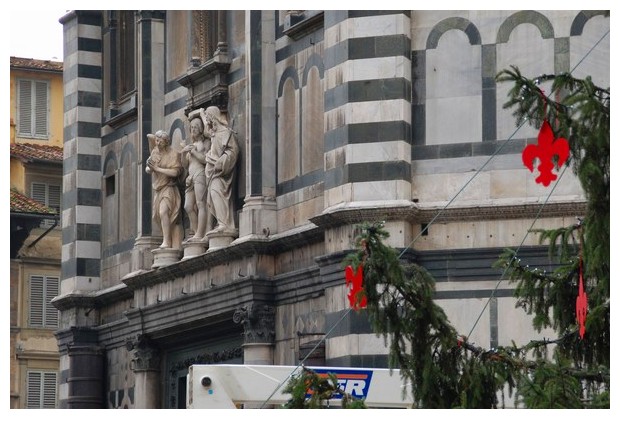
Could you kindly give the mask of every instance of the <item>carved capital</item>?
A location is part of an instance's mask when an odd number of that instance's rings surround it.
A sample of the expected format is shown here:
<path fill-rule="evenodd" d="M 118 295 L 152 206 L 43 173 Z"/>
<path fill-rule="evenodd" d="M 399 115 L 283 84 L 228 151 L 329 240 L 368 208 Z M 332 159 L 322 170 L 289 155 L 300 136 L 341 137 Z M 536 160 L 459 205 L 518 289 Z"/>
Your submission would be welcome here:
<path fill-rule="evenodd" d="M 249 304 L 236 310 L 233 316 L 234 323 L 242 324 L 244 328 L 244 339 L 245 343 L 273 343 L 275 340 L 275 309 L 273 306 L 257 304 Z"/>
<path fill-rule="evenodd" d="M 133 372 L 148 371 L 160 371 L 160 350 L 150 338 L 147 335 L 139 334 L 136 341 L 128 340 L 126 345 L 128 350 L 134 354 L 131 359 Z"/>

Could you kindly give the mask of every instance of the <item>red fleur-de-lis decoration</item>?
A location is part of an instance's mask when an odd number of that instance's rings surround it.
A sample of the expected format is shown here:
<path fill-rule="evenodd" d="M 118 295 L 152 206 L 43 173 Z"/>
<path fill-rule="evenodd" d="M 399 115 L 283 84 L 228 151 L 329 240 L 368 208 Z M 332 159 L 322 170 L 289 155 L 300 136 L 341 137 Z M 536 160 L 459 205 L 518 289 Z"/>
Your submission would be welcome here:
<path fill-rule="evenodd" d="M 579 325 L 579 330 L 580 338 L 584 338 L 586 328 L 585 327 L 586 318 L 587 312 L 587 295 L 584 290 L 583 273 L 582 267 L 580 263 L 579 282 L 579 291 L 578 295 L 576 299 L 576 315 L 577 321 Z"/>
<path fill-rule="evenodd" d="M 555 180 L 558 177 L 551 171 L 554 167 L 553 159 L 556 154 L 558 157 L 557 163 L 558 167 L 562 166 L 569 156 L 569 146 L 567 140 L 563 138 L 554 139 L 553 131 L 547 120 L 545 119 L 539 132 L 537 145 L 530 144 L 526 146 L 522 153 L 522 160 L 524 164 L 532 173 L 534 168 L 533 162 L 536 157 L 540 160 L 538 167 L 539 175 L 536 179 L 536 183 L 542 183 L 545 187 L 549 185 L 551 181 Z"/>
<path fill-rule="evenodd" d="M 347 287 L 349 291 L 347 296 L 349 300 L 350 305 L 353 309 L 358 310 L 367 306 L 367 299 L 362 285 L 363 283 L 363 269 L 362 265 L 359 265 L 355 274 L 352 267 L 350 265 L 345 268 L 345 279 Z"/>

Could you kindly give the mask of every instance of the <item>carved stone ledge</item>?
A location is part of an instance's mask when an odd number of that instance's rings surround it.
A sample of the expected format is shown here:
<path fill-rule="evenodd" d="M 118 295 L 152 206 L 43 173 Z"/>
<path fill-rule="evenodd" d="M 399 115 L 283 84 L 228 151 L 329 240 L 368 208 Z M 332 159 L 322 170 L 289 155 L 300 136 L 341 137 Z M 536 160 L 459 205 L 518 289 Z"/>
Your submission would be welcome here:
<path fill-rule="evenodd" d="M 346 204 L 328 209 L 321 214 L 310 219 L 311 222 L 320 227 L 335 227 L 345 225 L 377 221 L 404 220 L 414 221 L 418 215 L 419 209 L 415 203 L 408 201 L 400 201 L 392 203 L 379 201 L 380 202 L 366 202 Z"/>
<path fill-rule="evenodd" d="M 324 25 L 323 21 L 324 13 L 322 10 L 296 10 L 288 12 L 284 19 L 283 29 L 283 33 L 297 41 L 304 36 L 313 32 Z"/>
<path fill-rule="evenodd" d="M 60 311 L 64 311 L 69 309 L 78 307 L 83 308 L 94 308 L 97 304 L 97 300 L 95 294 L 91 292 L 85 293 L 75 293 L 73 292 L 68 294 L 58 296 L 52 299 L 51 303 L 56 309 Z"/>
<path fill-rule="evenodd" d="M 323 228 L 335 227 L 366 222 L 400 220 L 418 223 L 425 223 L 434 220 L 444 222 L 496 220 L 507 219 L 526 219 L 536 217 L 551 217 L 580 216 L 584 215 L 586 208 L 586 201 L 574 201 L 550 202 L 546 204 L 541 211 L 542 202 L 525 202 L 521 204 L 510 204 L 459 206 L 446 208 L 438 207 L 425 207 L 415 203 L 404 201 L 405 202 L 387 203 L 381 202 L 355 203 L 329 209 L 323 213 L 310 219 L 312 223 Z"/>
<path fill-rule="evenodd" d="M 133 291 L 125 284 L 119 284 L 99 291 L 83 293 L 75 292 L 55 297 L 51 302 L 53 306 L 62 311 L 72 308 L 79 307 L 91 309 L 92 308 L 97 308 L 126 299 L 133 299 Z"/>
<path fill-rule="evenodd" d="M 203 270 L 207 267 L 211 267 L 228 263 L 233 260 L 257 255 L 274 254 L 296 248 L 300 246 L 318 242 L 324 239 L 323 231 L 312 224 L 308 224 L 293 231 L 282 234 L 275 234 L 268 237 L 258 236 L 242 237 L 226 247 L 218 248 L 198 256 L 186 259 L 170 265 L 153 270 L 138 271 L 125 276 L 122 280 L 132 290 L 154 284 L 176 279 Z"/>
<path fill-rule="evenodd" d="M 551 217 L 584 216 L 586 209 L 586 201 L 572 201 L 570 202 L 549 202 L 542 207 L 542 202 L 529 202 L 521 204 L 490 205 L 486 206 L 457 207 L 445 209 L 437 218 L 438 221 L 445 222 L 484 220 L 525 219 L 540 217 Z M 439 213 L 441 209 L 434 209 L 420 208 L 416 220 L 423 223 L 431 220 Z"/>
<path fill-rule="evenodd" d="M 227 111 L 228 103 L 228 89 L 227 74 L 230 66 L 230 62 L 224 45 L 215 54 L 212 58 L 201 64 L 198 62 L 192 62 L 186 74 L 177 79 L 177 82 L 188 89 L 187 105 L 185 111 L 186 115 L 197 108 L 212 105 L 217 106 L 223 112 Z"/>

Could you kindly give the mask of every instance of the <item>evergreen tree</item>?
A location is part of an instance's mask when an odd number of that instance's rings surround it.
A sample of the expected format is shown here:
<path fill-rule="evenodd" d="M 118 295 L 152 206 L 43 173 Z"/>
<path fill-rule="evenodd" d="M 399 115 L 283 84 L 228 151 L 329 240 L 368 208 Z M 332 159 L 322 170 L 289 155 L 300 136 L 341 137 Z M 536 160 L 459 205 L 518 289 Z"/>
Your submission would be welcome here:
<path fill-rule="evenodd" d="M 551 230 L 536 230 L 542 243 L 548 243 L 550 256 L 557 260 L 557 268 L 549 273 L 521 264 L 515 249 L 507 249 L 498 259 L 496 266 L 505 269 L 508 279 L 516 284 L 517 305 L 531 315 L 534 329 L 553 328 L 559 338 L 486 350 L 469 343 L 450 323 L 442 308 L 433 301 L 434 279 L 422 266 L 402 261 L 394 249 L 383 243 L 389 235 L 381 222 L 361 225 L 361 234 L 357 240 L 359 250 L 345 258 L 345 265 L 363 266 L 363 283 L 367 304 L 366 311 L 376 332 L 383 336 L 389 348 L 389 367 L 400 369 L 402 376 L 410 385 L 416 408 L 495 408 L 503 405 L 503 392 L 516 393 L 518 405 L 530 408 L 609 408 L 610 382 L 610 138 L 610 90 L 595 86 L 589 78 L 579 80 L 568 74 L 527 79 L 514 67 L 498 74 L 497 81 L 513 82 L 505 108 L 512 108 L 518 124 L 526 121 L 538 128 L 547 119 L 555 136 L 565 138 L 569 142 L 570 156 L 568 161 L 579 179 L 587 199 L 586 214 L 575 225 Z M 305 372 L 303 376 L 292 379 L 287 390 L 294 396 L 288 407 L 302 408 L 323 406 L 337 384 L 333 379 L 330 387 L 318 387 L 317 382 L 326 383 Z M 581 272 L 588 303 L 584 337 L 580 335 L 576 315 L 576 305 Z M 548 97 L 538 87 L 545 81 L 552 81 L 551 93 L 556 97 Z M 315 386 L 313 400 L 305 397 L 310 385 Z"/>
<path fill-rule="evenodd" d="M 521 265 L 515 255 L 507 250 L 498 263 L 508 268 L 509 278 L 517 283 L 516 294 L 518 305 L 534 316 L 534 327 L 540 329 L 550 327 L 561 335 L 554 343 L 553 364 L 543 359 L 544 355 L 540 348 L 545 348 L 550 344 L 531 343 L 532 349 L 537 349 L 540 363 L 521 377 L 519 393 L 527 407 L 609 407 L 610 337 L 610 90 L 595 86 L 590 77 L 578 80 L 568 73 L 555 76 L 545 75 L 532 80 L 523 77 L 516 67 L 499 73 L 497 81 L 513 82 L 505 108 L 513 109 L 518 124 L 525 120 L 539 128 L 545 119 L 553 126 L 555 136 L 564 138 L 569 142 L 570 156 L 568 161 L 579 180 L 586 197 L 586 214 L 575 225 L 551 230 L 536 230 L 542 242 L 549 243 L 550 255 L 555 256 L 561 265 L 553 272 L 548 274 Z M 580 276 L 583 280 L 588 306 L 583 339 L 576 322 L 576 305 Z M 548 81 L 552 82 L 551 93 L 556 96 L 546 96 L 537 86 Z"/>

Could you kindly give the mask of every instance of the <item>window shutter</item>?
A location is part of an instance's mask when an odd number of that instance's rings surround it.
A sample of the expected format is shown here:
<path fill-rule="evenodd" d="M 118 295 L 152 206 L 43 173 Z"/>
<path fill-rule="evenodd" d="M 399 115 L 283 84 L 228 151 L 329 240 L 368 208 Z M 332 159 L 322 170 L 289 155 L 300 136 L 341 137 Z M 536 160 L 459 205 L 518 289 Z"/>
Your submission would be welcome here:
<path fill-rule="evenodd" d="M 57 374 L 53 372 L 47 372 L 43 374 L 43 401 L 42 408 L 49 408 L 53 409 L 56 408 L 56 392 L 57 378 Z"/>
<path fill-rule="evenodd" d="M 34 82 L 35 88 L 35 128 L 34 133 L 36 137 L 48 138 L 48 86 L 47 82 L 37 81 Z"/>
<path fill-rule="evenodd" d="M 49 83 L 46 81 L 18 80 L 18 96 L 17 100 L 18 104 L 18 135 L 26 137 L 47 139 L 49 135 Z"/>
<path fill-rule="evenodd" d="M 58 327 L 58 321 L 59 313 L 57 309 L 51 304 L 51 300 L 56 297 L 59 293 L 59 277 L 46 277 L 45 298 L 45 327 L 52 328 Z"/>
<path fill-rule="evenodd" d="M 31 198 L 38 202 L 54 209 L 60 214 L 61 208 L 61 186 L 57 185 L 33 182 L 31 185 Z M 42 221 L 40 227 L 45 228 L 51 227 L 53 224 L 53 220 L 47 219 Z"/>
<path fill-rule="evenodd" d="M 31 186 L 31 198 L 36 201 L 42 204 L 47 205 L 46 193 L 46 185 L 43 183 L 32 183 Z"/>
<path fill-rule="evenodd" d="M 27 372 L 27 389 L 26 408 L 35 408 L 33 409 L 41 408 L 41 394 L 42 374 L 39 372 Z"/>
<path fill-rule="evenodd" d="M 60 215 L 61 203 L 61 185 L 53 185 L 51 184 L 47 186 L 49 190 L 48 201 L 48 206 L 56 210 Z"/>
<path fill-rule="evenodd" d="M 42 327 L 44 320 L 44 276 L 36 276 L 34 275 L 30 277 L 30 292 L 29 325 L 32 327 Z"/>
<path fill-rule="evenodd" d="M 57 384 L 57 372 L 27 371 L 27 379 L 26 408 L 31 409 L 38 409 L 43 408 L 52 409 L 56 408 Z"/>
<path fill-rule="evenodd" d="M 18 84 L 18 90 L 19 94 L 18 96 L 19 106 L 18 113 L 19 117 L 18 122 L 18 134 L 21 135 L 28 136 L 32 135 L 32 96 L 31 89 L 32 91 L 31 81 L 24 80 L 20 80 Z"/>

